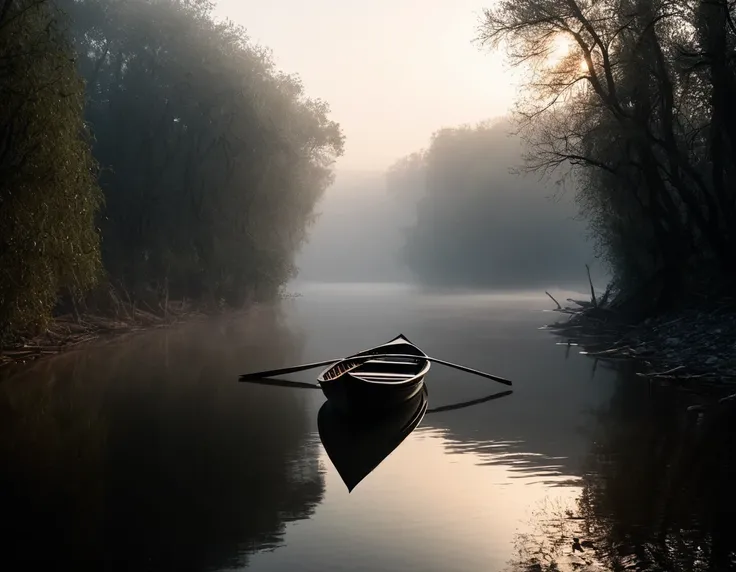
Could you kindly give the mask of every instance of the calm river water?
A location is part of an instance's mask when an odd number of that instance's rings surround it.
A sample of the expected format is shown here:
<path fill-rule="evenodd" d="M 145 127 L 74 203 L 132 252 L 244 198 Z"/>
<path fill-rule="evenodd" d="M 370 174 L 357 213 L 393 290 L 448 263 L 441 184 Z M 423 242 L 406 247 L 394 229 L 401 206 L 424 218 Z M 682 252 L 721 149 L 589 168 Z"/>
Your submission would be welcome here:
<path fill-rule="evenodd" d="M 290 571 L 456 571 L 547 570 L 554 560 L 560 569 L 727 570 L 734 566 L 732 438 L 730 424 L 711 412 L 719 391 L 688 391 L 606 368 L 564 347 L 539 327 L 555 317 L 544 294 L 426 294 L 401 285 L 306 285 L 298 288 L 302 296 L 240 318 L 146 333 L 3 372 L 0 387 L 0 506 L 2 523 L 0 565 L 5 570 L 31 569 L 40 560 L 63 570 Z M 317 413 L 324 400 L 320 391 L 237 383 L 238 373 L 336 357 L 387 341 L 402 332 L 431 355 L 512 378 L 514 394 L 461 409 L 428 413 L 414 432 L 350 493 L 324 451 L 317 430 Z M 427 379 L 430 409 L 482 398 L 507 388 L 493 382 L 434 365 Z M 318 370 L 289 378 L 313 382 Z M 583 541 L 583 551 L 572 551 L 573 536 Z M 706 405 L 701 415 L 692 406 Z"/>

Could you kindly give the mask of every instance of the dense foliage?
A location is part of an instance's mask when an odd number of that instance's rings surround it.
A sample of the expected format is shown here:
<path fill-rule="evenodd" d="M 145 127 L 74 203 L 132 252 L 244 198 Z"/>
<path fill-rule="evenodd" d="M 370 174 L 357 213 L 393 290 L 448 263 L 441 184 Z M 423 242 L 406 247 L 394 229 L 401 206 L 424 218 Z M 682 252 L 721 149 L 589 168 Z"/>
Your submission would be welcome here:
<path fill-rule="evenodd" d="M 58 0 L 54 3 L 68 15 L 69 35 L 78 53 L 77 67 L 86 83 L 85 116 L 93 137 L 92 151 L 100 167 L 99 180 L 105 199 L 99 218 L 103 261 L 110 284 L 135 301 L 185 297 L 209 304 L 241 305 L 249 299 L 269 297 L 294 274 L 293 255 L 305 236 L 317 200 L 331 181 L 333 160 L 343 152 L 343 138 L 339 126 L 329 119 L 327 103 L 306 97 L 300 79 L 277 71 L 268 51 L 250 43 L 242 28 L 214 19 L 212 2 L 201 0 Z M 81 94 L 77 88 L 62 110 L 38 102 L 45 115 L 33 116 L 45 124 L 55 120 L 60 127 L 43 132 L 22 131 L 31 149 L 46 141 L 50 152 L 68 155 L 40 158 L 37 164 L 75 174 L 78 187 L 45 184 L 47 191 L 59 204 L 52 209 L 47 201 L 44 208 L 77 233 L 48 225 L 45 232 L 72 253 L 93 253 L 96 239 L 91 217 L 98 195 L 93 194 L 94 181 L 77 173 L 91 173 L 91 158 L 81 138 L 69 142 L 81 129 Z M 36 55 L 22 56 L 3 50 L 13 93 L 26 82 L 49 80 L 53 64 Z M 31 255 L 11 247 L 17 268 L 4 264 L 3 289 L 30 293 L 43 280 L 26 274 Z M 17 206 L 14 221 L 28 220 L 27 227 L 4 225 L 12 237 L 4 240 L 27 244 L 46 223 Z M 79 282 L 91 272 L 91 263 L 80 272 L 51 253 Z M 65 52 L 66 82 L 78 86 L 73 63 Z M 52 36 L 44 46 L 53 55 L 64 48 L 63 39 Z M 45 310 L 53 301 L 58 288 L 46 283 Z M 22 20 L 50 35 L 43 21 L 35 24 L 30 15 Z M 36 11 L 49 10 L 48 1 L 35 2 Z M 90 196 L 82 203 L 82 190 Z M 70 210 L 83 213 L 72 218 Z M 32 69 L 27 79 L 23 70 Z"/>
<path fill-rule="evenodd" d="M 342 152 L 343 138 L 337 125 L 327 119 L 328 107 L 323 101 L 306 99 L 300 79 L 277 72 L 268 51 L 250 44 L 242 28 L 213 20 L 211 1 L 136 0 L 64 0 L 74 23 L 73 33 L 81 58 L 80 67 L 89 87 L 88 115 L 96 138 L 95 153 L 104 170 L 101 182 L 108 203 L 102 225 L 104 263 L 111 274 L 129 290 L 168 289 L 172 295 L 242 304 L 249 292 L 267 296 L 293 274 L 292 255 L 303 239 L 315 203 L 331 180 L 331 161 Z"/>
<path fill-rule="evenodd" d="M 585 278 L 585 265 L 593 256 L 585 239 L 584 228 L 572 219 L 576 211 L 561 191 L 543 185 L 535 178 L 511 173 L 508 166 L 520 163 L 523 146 L 519 138 L 509 136 L 510 125 L 506 120 L 472 127 L 447 128 L 435 133 L 427 150 L 413 154 L 399 161 L 390 168 L 386 178 L 389 189 L 399 200 L 417 203 L 416 221 L 407 230 L 404 258 L 419 280 L 426 284 L 447 286 L 470 285 L 501 287 L 577 284 Z"/>
<path fill-rule="evenodd" d="M 504 0 L 485 12 L 480 38 L 491 45 L 504 44 L 515 63 L 529 66 L 529 85 L 518 105 L 518 116 L 531 145 L 527 167 L 550 172 L 562 165 L 572 165 L 577 175 L 579 202 L 590 221 L 605 258 L 610 262 L 620 292 L 647 292 L 660 300 L 659 310 L 673 306 L 686 293 L 700 287 L 691 279 L 702 275 L 719 284 L 728 284 L 732 275 L 736 220 L 736 93 L 736 4 L 731 0 L 695 0 L 675 3 L 661 0 Z M 570 48 L 562 58 L 551 57 L 562 44 Z"/>
<path fill-rule="evenodd" d="M 95 165 L 90 151 L 83 119 L 84 87 L 76 72 L 71 50 L 58 24 L 58 14 L 48 3 L 31 0 L 3 0 L 0 7 L 0 341 L 16 329 L 30 325 L 42 325 L 62 289 L 75 295 L 94 284 L 100 273 L 99 238 L 94 226 L 94 217 L 102 198 L 95 176 Z"/>

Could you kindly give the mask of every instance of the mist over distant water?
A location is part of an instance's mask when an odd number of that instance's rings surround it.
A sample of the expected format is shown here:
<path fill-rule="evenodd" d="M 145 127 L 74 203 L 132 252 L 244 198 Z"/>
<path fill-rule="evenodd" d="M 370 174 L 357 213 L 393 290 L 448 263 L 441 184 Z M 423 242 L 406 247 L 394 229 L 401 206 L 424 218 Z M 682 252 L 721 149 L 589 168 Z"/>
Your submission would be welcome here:
<path fill-rule="evenodd" d="M 428 281 L 412 270 L 407 262 L 406 241 L 417 218 L 417 205 L 421 195 L 398 197 L 387 191 L 385 173 L 364 171 L 343 171 L 338 173 L 335 184 L 327 190 L 316 210 L 318 217 L 311 229 L 308 242 L 297 255 L 296 263 L 300 273 L 293 284 L 321 282 L 338 283 L 412 283 L 431 291 L 519 290 L 569 289 L 586 291 L 588 287 L 585 264 L 589 263 L 596 286 L 604 287 L 606 277 L 601 265 L 594 259 L 592 245 L 586 241 L 584 221 L 574 220 L 574 207 L 567 196 L 555 202 L 544 192 L 525 196 L 518 206 L 537 212 L 529 212 L 530 220 L 546 220 L 546 235 L 542 236 L 534 224 L 524 225 L 515 217 L 508 217 L 507 239 L 502 245 L 508 252 L 509 267 L 493 270 L 500 280 L 494 284 L 485 279 L 462 276 L 460 280 Z M 488 263 L 481 258 L 457 256 L 453 265 L 448 264 L 444 272 L 459 275 L 457 264 L 472 271 L 473 267 Z M 445 234 L 436 236 L 437 248 L 441 248 L 443 240 L 452 240 Z M 550 246 L 549 234 L 560 234 L 555 244 Z M 530 249 L 539 251 L 537 258 L 529 257 Z M 455 233 L 463 229 L 463 221 L 458 221 Z M 531 264 L 543 266 L 544 270 L 530 269 Z M 494 235 L 504 234 L 502 229 L 496 229 Z M 435 276 L 443 273 L 441 268 L 434 271 Z M 480 244 L 475 252 L 484 248 Z"/>
<path fill-rule="evenodd" d="M 298 255 L 296 263 L 300 270 L 298 280 L 310 282 L 404 282 L 412 280 L 412 275 L 402 259 L 400 252 L 404 242 L 404 232 L 415 221 L 414 205 L 403 205 L 387 194 L 384 174 L 380 172 L 356 171 L 338 172 L 335 184 L 327 190 L 316 210 L 319 216 L 310 233 L 309 241 Z"/>

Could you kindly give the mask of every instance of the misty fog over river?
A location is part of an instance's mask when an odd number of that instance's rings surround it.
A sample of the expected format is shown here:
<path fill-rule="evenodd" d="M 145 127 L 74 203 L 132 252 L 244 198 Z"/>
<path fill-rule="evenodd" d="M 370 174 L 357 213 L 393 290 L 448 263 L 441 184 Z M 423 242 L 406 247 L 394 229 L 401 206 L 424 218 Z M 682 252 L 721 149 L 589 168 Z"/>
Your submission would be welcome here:
<path fill-rule="evenodd" d="M 717 572 L 736 569 L 736 414 L 736 305 L 733 298 L 736 215 L 736 2 L 375 0 L 371 4 L 333 0 L 4 0 L 0 5 L 0 477 L 0 570 L 239 572 L 243 571 L 572 572 Z M 421 362 L 398 355 L 362 369 L 357 352 L 393 341 L 401 333 L 427 353 Z M 377 404 L 400 404 L 366 416 L 340 403 Z M 263 370 L 290 368 L 288 379 L 263 380 Z"/>
<path fill-rule="evenodd" d="M 593 373 L 593 361 L 556 345 L 549 333 L 539 329 L 550 317 L 546 296 L 528 293 L 424 294 L 403 284 L 304 284 L 298 290 L 300 296 L 241 316 L 151 332 L 72 352 L 4 372 L 0 388 L 0 502 L 3 507 L 3 565 L 44 559 L 81 568 L 120 570 L 414 570 L 500 570 L 517 557 L 519 547 L 534 550 L 536 540 L 521 536 L 559 518 L 565 509 L 616 524 L 611 542 L 625 536 L 635 549 L 652 539 L 659 521 L 651 480 L 667 460 L 651 451 L 682 438 L 680 421 L 693 398 L 672 388 L 653 386 L 600 367 Z M 514 394 L 464 409 L 427 414 L 417 429 L 350 494 L 321 447 L 315 414 L 324 399 L 319 391 L 237 383 L 238 373 L 340 356 L 384 341 L 401 332 L 432 355 L 512 378 Z M 430 409 L 481 398 L 505 387 L 435 365 L 427 379 Z M 667 528 L 700 521 L 685 511 L 670 515 Z M 590 559 L 590 552 L 572 557 L 567 539 L 560 547 L 560 561 Z M 625 492 L 631 503 L 612 503 L 607 495 Z M 290 376 L 296 380 L 313 381 L 314 372 Z"/>
<path fill-rule="evenodd" d="M 316 208 L 317 220 L 310 229 L 308 240 L 297 255 L 298 282 L 409 282 L 429 287 L 488 289 L 535 289 L 540 293 L 553 287 L 588 289 L 585 264 L 589 265 L 596 284 L 602 287 L 606 279 L 605 267 L 595 258 L 593 244 L 588 238 L 586 224 L 579 216 L 571 195 L 541 183 L 533 176 L 521 177 L 506 172 L 517 155 L 496 157 L 489 162 L 485 157 L 493 157 L 493 146 L 508 146 L 506 124 L 487 131 L 489 141 L 481 145 L 472 139 L 468 144 L 479 157 L 468 157 L 464 152 L 456 167 L 464 171 L 463 159 L 475 166 L 484 165 L 487 175 L 469 175 L 469 180 L 440 188 L 432 195 L 423 186 L 401 181 L 387 185 L 386 173 L 366 171 L 339 171 L 335 182 L 325 193 Z"/>

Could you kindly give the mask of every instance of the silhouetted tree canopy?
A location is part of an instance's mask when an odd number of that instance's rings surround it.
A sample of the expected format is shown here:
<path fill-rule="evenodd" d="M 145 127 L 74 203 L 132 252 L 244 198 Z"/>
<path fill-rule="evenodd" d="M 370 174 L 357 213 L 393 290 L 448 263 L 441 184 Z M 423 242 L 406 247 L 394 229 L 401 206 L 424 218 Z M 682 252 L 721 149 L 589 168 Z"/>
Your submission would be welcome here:
<path fill-rule="evenodd" d="M 400 199 L 417 201 L 416 223 L 408 230 L 404 255 L 406 261 L 421 282 L 432 285 L 514 287 L 537 285 L 572 285 L 585 279 L 585 264 L 592 256 L 586 243 L 583 227 L 573 220 L 575 210 L 558 190 L 543 186 L 537 179 L 512 174 L 509 168 L 521 162 L 523 144 L 518 138 L 509 135 L 509 122 L 501 121 L 472 127 L 446 128 L 435 133 L 427 150 L 413 154 L 395 163 L 387 174 L 388 189 Z"/>
<path fill-rule="evenodd" d="M 172 294 L 241 304 L 253 289 L 256 295 L 269 294 L 293 275 L 292 255 L 303 240 L 315 203 L 332 179 L 332 160 L 342 153 L 343 138 L 337 124 L 329 120 L 327 103 L 307 98 L 299 78 L 276 71 L 268 50 L 251 44 L 242 28 L 213 20 L 211 1 L 137 0 L 63 0 L 74 22 L 73 35 L 81 57 L 80 67 L 88 85 L 88 116 L 96 138 L 95 153 L 103 168 L 101 183 L 108 201 L 102 225 L 104 261 L 111 275 L 131 290 L 168 287 Z"/>
<path fill-rule="evenodd" d="M 505 45 L 513 62 L 529 67 L 529 82 L 518 104 L 518 117 L 530 144 L 526 167 L 551 173 L 559 166 L 572 165 L 578 180 L 578 199 L 597 236 L 602 255 L 611 263 L 617 288 L 629 291 L 649 290 L 665 309 L 694 287 L 696 276 L 722 284 L 732 277 L 736 221 L 736 108 L 736 31 L 734 2 L 727 0 L 699 0 L 677 3 L 654 0 L 504 0 L 486 11 L 479 37 L 491 45 Z M 569 43 L 569 52 L 557 61 L 549 56 L 563 42 Z"/>

